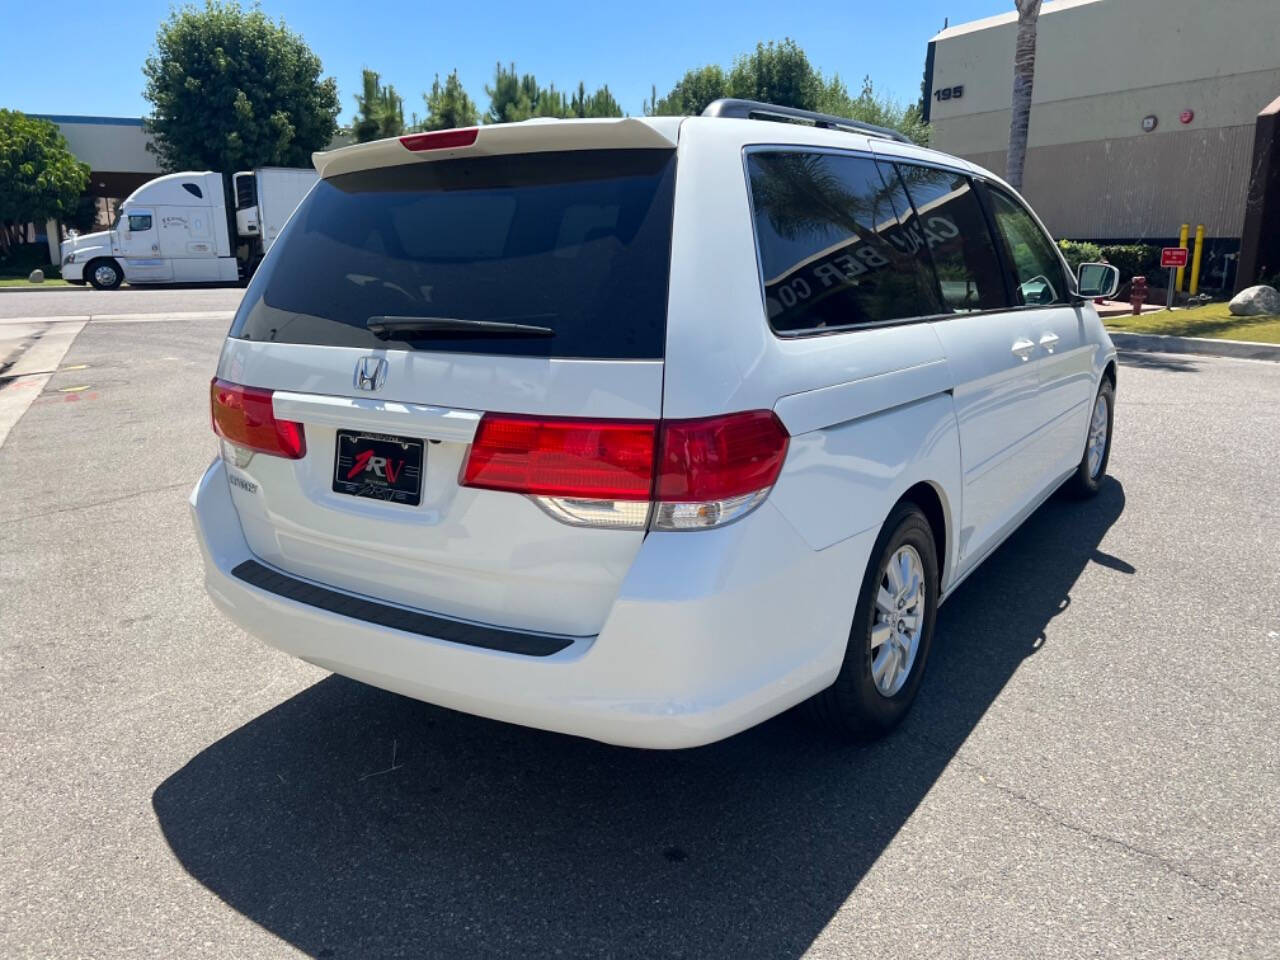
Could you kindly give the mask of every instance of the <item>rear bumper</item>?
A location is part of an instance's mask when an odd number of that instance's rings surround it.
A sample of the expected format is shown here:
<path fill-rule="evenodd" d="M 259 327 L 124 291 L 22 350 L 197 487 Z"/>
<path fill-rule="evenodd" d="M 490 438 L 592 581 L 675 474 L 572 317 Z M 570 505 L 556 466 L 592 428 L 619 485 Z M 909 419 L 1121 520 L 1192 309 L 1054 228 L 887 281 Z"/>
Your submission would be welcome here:
<path fill-rule="evenodd" d="M 215 461 L 190 495 L 190 505 L 203 556 L 208 591 L 215 604 L 238 625 L 267 644 L 334 672 L 426 702 L 500 720 L 633 747 L 680 748 L 709 743 L 742 731 L 806 699 L 833 682 L 843 656 L 857 591 L 876 531 L 868 531 L 820 551 L 811 550 L 770 502 L 742 521 L 714 531 L 649 534 L 598 637 L 577 637 L 552 655 L 532 656 L 466 645 L 349 616 L 252 585 L 232 572 L 254 558 L 244 540 L 221 461 Z"/>

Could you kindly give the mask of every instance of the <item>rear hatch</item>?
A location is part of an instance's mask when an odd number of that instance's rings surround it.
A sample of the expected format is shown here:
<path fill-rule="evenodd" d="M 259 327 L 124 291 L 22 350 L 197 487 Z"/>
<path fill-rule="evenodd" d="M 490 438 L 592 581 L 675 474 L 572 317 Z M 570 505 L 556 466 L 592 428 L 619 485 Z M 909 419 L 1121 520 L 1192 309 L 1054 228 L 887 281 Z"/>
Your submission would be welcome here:
<path fill-rule="evenodd" d="M 675 164 L 674 138 L 631 120 L 588 126 L 565 124 L 419 135 L 317 158 L 323 177 L 297 210 L 247 289 L 222 354 L 212 394 L 235 505 L 252 553 L 287 573 L 377 599 L 485 624 L 575 636 L 597 633 L 644 537 L 644 518 L 621 505 L 614 516 L 581 517 L 569 501 L 518 495 L 505 489 L 499 453 L 464 485 L 472 443 L 484 415 L 505 414 L 508 430 L 543 416 L 654 422 L 660 418 Z"/>

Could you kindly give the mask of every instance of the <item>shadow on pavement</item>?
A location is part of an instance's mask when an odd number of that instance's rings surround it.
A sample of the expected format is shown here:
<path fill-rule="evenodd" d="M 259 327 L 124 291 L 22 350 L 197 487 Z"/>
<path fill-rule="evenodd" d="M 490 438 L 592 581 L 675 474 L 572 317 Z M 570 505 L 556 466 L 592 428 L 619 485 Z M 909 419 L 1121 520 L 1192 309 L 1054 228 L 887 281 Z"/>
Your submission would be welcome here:
<path fill-rule="evenodd" d="M 1131 350 L 1117 350 L 1118 361 L 1124 365 L 1136 367 L 1186 373 L 1198 373 L 1201 365 L 1194 360 L 1172 354 Z"/>
<path fill-rule="evenodd" d="M 900 731 L 883 743 L 856 749 L 825 741 L 790 714 L 720 744 L 676 753 L 632 751 L 465 716 L 380 691 L 336 676 L 323 680 L 205 749 L 160 785 L 152 797 L 156 816 L 175 855 L 190 874 L 236 910 L 303 951 L 321 957 L 440 956 L 800 956 L 834 915 L 921 801 L 1023 660 L 1041 648 L 1048 622 L 1068 605 L 1075 580 L 1091 561 L 1132 572 L 1122 560 L 1099 553 L 1098 544 L 1125 507 L 1122 485 L 1109 479 L 1098 498 L 1083 504 L 1053 498 L 943 608 L 932 662 L 916 708 Z"/>

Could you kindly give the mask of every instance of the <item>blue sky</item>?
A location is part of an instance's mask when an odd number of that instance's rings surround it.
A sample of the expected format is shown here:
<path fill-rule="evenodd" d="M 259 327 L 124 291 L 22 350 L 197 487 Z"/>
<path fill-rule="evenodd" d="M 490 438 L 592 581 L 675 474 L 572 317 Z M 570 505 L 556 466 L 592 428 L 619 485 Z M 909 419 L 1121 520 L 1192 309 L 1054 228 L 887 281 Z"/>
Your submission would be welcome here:
<path fill-rule="evenodd" d="M 770 0 L 707 3 L 654 0 L 634 4 L 537 2 L 514 4 L 505 0 L 436 4 L 390 0 L 338 3 L 333 0 L 261 0 L 265 11 L 301 34 L 322 59 L 326 74 L 338 78 L 344 122 L 352 116 L 362 65 L 379 70 L 405 96 L 406 112 L 423 112 L 421 94 L 437 71 L 443 74 L 456 67 L 463 82 L 482 110 L 488 103 L 484 90 L 497 60 L 515 60 L 517 68 L 565 90 L 583 79 L 590 89 L 607 82 L 626 112 L 638 115 L 653 83 L 663 94 L 690 66 L 728 62 L 760 41 L 793 36 L 824 74 L 839 73 L 852 88 L 868 73 L 879 87 L 905 102 L 917 99 L 928 39 L 949 19 L 953 24 L 1013 9 L 1013 0 L 847 0 L 843 4 L 805 5 Z M 8 4 L 0 47 L 0 106 L 36 113 L 139 116 L 147 112 L 140 66 L 152 47 L 157 26 L 168 15 L 170 0 L 135 0 L 107 5 L 96 13 L 68 9 L 51 16 L 48 6 L 16 0 Z"/>

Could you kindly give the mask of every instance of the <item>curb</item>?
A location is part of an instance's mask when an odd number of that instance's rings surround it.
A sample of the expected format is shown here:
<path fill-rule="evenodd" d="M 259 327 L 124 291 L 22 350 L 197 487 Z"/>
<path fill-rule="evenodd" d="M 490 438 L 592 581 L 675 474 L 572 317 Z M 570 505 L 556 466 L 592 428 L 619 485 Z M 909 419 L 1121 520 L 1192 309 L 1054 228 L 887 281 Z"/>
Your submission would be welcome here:
<path fill-rule="evenodd" d="M 63 284 L 47 286 L 27 284 L 29 285 L 20 285 L 0 286 L 0 294 L 11 292 L 29 293 L 34 292 L 55 292 L 73 290 L 84 290 L 93 289 L 87 284 L 83 285 Z"/>
<path fill-rule="evenodd" d="M 1115 347 L 1119 350 L 1201 355 L 1280 362 L 1280 344 L 1173 336 L 1167 335 L 1128 333 L 1108 330 L 1108 333 Z"/>

